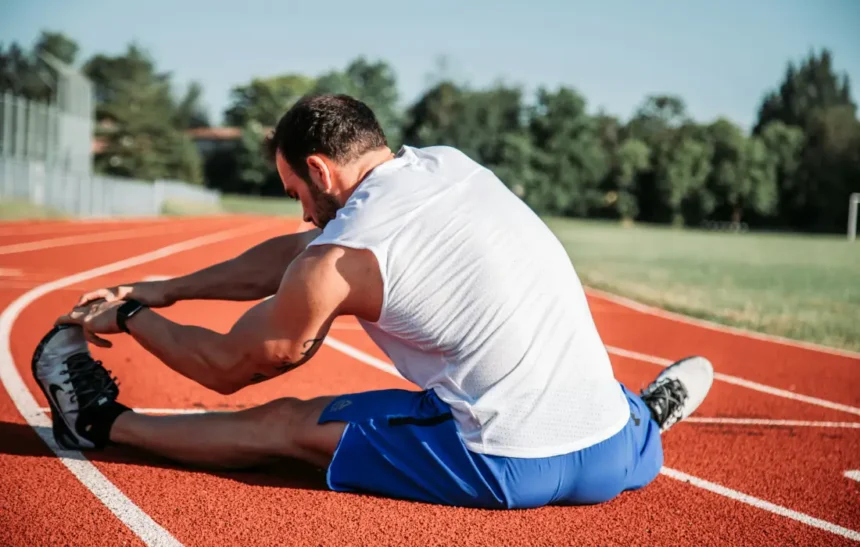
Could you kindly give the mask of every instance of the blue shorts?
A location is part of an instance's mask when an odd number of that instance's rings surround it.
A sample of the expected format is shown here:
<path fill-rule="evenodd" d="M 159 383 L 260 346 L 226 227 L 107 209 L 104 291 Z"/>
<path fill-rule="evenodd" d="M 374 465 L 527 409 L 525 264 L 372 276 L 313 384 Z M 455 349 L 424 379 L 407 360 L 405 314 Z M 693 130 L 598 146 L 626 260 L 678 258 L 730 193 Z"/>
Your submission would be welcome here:
<path fill-rule="evenodd" d="M 322 413 L 318 423 L 336 421 L 348 423 L 327 472 L 327 484 L 332 490 L 373 494 L 394 498 L 454 506 L 488 508 L 528 508 L 549 505 L 580 505 L 606 502 L 624 491 L 643 487 L 655 478 L 664 462 L 659 429 L 644 401 L 621 385 L 630 406 L 631 418 L 619 433 L 593 446 L 567 454 L 542 458 L 511 458 L 474 453 L 466 448 L 459 435 L 449 407 L 431 391 L 382 390 L 341 396 L 332 401 Z"/>

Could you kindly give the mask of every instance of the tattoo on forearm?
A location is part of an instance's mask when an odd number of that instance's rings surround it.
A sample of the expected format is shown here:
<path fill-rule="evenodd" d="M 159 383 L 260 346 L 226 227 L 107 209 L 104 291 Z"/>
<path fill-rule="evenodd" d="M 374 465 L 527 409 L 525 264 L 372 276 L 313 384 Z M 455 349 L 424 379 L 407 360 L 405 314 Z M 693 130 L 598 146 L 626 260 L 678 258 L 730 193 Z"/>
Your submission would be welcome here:
<path fill-rule="evenodd" d="M 284 360 L 281 364 L 274 367 L 275 375 L 283 374 L 296 368 L 308 361 L 317 351 L 322 344 L 323 338 L 306 340 L 303 345 L 304 350 L 300 359 L 294 362 L 289 360 Z M 260 373 L 255 373 L 251 379 L 251 383 L 258 383 L 269 379 L 270 377 Z"/>

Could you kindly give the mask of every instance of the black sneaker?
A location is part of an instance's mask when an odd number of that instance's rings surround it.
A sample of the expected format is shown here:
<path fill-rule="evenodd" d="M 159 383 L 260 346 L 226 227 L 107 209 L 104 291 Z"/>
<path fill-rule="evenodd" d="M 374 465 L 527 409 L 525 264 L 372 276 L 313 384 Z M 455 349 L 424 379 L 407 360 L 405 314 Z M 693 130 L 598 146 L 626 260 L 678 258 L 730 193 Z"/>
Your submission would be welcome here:
<path fill-rule="evenodd" d="M 653 418 L 660 427 L 661 433 L 667 431 L 675 424 L 692 414 L 705 398 L 713 382 L 713 367 L 709 361 L 702 357 L 695 356 L 683 359 L 666 368 L 653 382 L 643 390 L 640 396 L 650 409 Z"/>
<path fill-rule="evenodd" d="M 116 381 L 100 362 L 92 359 L 82 328 L 76 325 L 58 325 L 46 334 L 37 346 L 32 359 L 32 372 L 50 405 L 53 423 L 53 432 L 56 442 L 65 449 L 101 449 L 108 443 L 109 429 L 116 417 L 128 408 L 116 402 L 119 392 Z"/>

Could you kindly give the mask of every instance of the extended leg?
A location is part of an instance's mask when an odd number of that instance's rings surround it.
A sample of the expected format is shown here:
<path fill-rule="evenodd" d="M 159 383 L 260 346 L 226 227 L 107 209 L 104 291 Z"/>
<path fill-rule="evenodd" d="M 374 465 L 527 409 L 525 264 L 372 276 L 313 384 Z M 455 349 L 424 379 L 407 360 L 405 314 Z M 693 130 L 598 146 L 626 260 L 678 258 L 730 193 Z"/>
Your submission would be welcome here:
<path fill-rule="evenodd" d="M 327 467 L 343 433 L 345 424 L 340 422 L 317 424 L 320 414 L 333 397 L 322 397 L 306 401 L 292 398 L 278 399 L 258 407 L 234 412 L 215 412 L 195 415 L 173 416 L 153 416 L 127 412 L 117 417 L 110 432 L 111 441 L 140 448 L 183 463 L 210 468 L 233 469 L 263 464 L 287 457 L 300 459 L 323 468 Z"/>

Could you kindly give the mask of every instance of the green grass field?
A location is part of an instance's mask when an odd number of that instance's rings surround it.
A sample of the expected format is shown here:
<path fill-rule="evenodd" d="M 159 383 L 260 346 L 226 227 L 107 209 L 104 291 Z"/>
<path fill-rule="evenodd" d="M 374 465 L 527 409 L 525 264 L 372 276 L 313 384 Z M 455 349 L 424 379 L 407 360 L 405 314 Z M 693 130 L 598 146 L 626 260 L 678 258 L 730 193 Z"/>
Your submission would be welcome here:
<path fill-rule="evenodd" d="M 547 219 L 547 223 L 565 246 L 584 284 L 676 312 L 721 323 L 847 349 L 860 350 L 860 243 L 849 243 L 844 236 L 823 236 L 719 233 L 645 226 L 624 227 L 616 223 Z"/>

